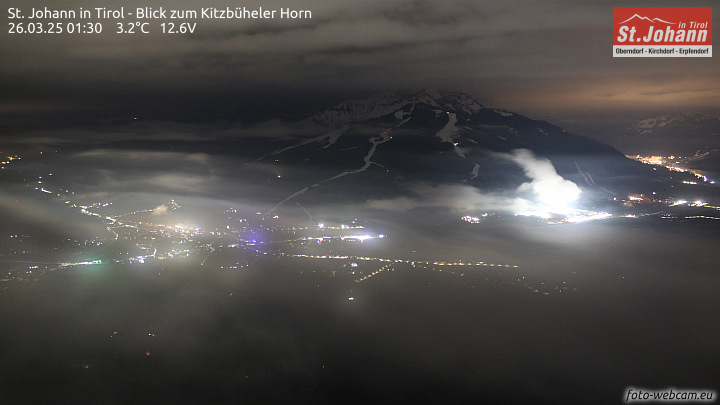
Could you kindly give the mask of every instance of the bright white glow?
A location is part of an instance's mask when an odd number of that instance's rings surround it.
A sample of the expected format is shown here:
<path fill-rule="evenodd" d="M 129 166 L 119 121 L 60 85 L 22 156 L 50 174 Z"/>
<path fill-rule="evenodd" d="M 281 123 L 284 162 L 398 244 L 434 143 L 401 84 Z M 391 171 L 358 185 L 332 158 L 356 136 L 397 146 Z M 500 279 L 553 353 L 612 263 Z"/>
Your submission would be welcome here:
<path fill-rule="evenodd" d="M 540 217 L 550 223 L 577 223 L 600 220 L 612 218 L 612 214 L 605 212 L 599 212 L 587 210 L 573 209 L 559 216 L 557 212 L 535 211 L 526 211 L 518 213 L 516 215 L 536 217 Z"/>
<path fill-rule="evenodd" d="M 163 204 L 156 207 L 151 211 L 152 213 L 152 215 L 163 215 L 167 213 L 168 211 L 168 207 L 165 205 Z"/>
<path fill-rule="evenodd" d="M 612 217 L 612 214 L 604 212 L 598 213 L 593 213 L 589 215 L 575 215 L 567 217 L 566 220 L 568 222 L 577 223 L 597 220 L 606 219 Z"/>
<path fill-rule="evenodd" d="M 576 184 L 558 175 L 552 163 L 546 159 L 536 158 L 532 152 L 527 150 L 515 150 L 510 158 L 522 167 L 526 176 L 532 180 L 522 184 L 517 191 L 534 194 L 536 202 L 531 202 L 527 200 L 519 201 L 526 206 L 517 211 L 539 213 L 546 218 L 551 213 L 567 215 L 573 211 L 572 204 L 580 198 L 581 190 Z"/>

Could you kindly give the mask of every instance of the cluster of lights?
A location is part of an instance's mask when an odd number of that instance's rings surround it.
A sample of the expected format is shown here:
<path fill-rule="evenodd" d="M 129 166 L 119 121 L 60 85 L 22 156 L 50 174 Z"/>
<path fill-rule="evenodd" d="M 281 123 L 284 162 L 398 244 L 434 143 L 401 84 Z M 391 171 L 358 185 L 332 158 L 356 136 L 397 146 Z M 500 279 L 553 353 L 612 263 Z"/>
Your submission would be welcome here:
<path fill-rule="evenodd" d="M 7 156 L 4 160 L 0 162 L 0 167 L 1 169 L 5 169 L 5 166 L 9 164 L 14 160 L 20 160 L 21 158 L 16 155 L 14 156 Z"/>
<path fill-rule="evenodd" d="M 102 260 L 90 260 L 86 261 L 70 263 L 60 263 L 60 266 L 63 267 L 79 266 L 90 265 L 102 264 Z"/>
<path fill-rule="evenodd" d="M 337 230 L 360 229 L 364 229 L 364 227 L 359 225 L 349 225 L 341 224 L 339 227 L 335 226 L 327 226 L 323 223 L 320 223 L 316 226 L 320 229 L 333 229 Z"/>
<path fill-rule="evenodd" d="M 435 261 L 431 262 L 427 261 L 400 259 L 394 259 L 356 256 L 352 256 L 355 259 L 361 261 L 373 261 L 391 263 L 406 263 L 412 265 L 455 266 L 482 267 L 493 267 L 518 268 L 518 265 L 502 264 L 479 262 L 467 262 L 459 261 L 455 262 Z M 317 255 L 295 254 L 280 254 L 284 256 L 298 258 L 321 259 L 338 259 L 345 260 L 351 258 L 351 256 L 344 255 Z"/>
<path fill-rule="evenodd" d="M 715 181 L 710 180 L 704 175 L 695 171 L 678 167 L 672 164 L 665 163 L 676 159 L 680 159 L 680 157 L 671 156 L 667 157 L 657 156 L 645 157 L 638 155 L 636 156 L 627 156 L 627 157 L 640 162 L 651 165 L 662 166 L 672 171 L 684 173 L 688 172 L 701 179 L 706 183 L 715 184 Z M 688 184 L 696 185 L 698 183 L 687 181 L 683 181 L 683 183 Z M 676 164 L 681 162 L 675 161 Z"/>
<path fill-rule="evenodd" d="M 686 201 L 688 200 L 681 199 L 677 200 L 670 205 L 673 206 L 681 205 L 698 206 L 704 206 L 707 204 L 706 203 L 700 200 L 698 200 L 691 202 Z"/>
<path fill-rule="evenodd" d="M 387 264 L 370 273 L 359 279 L 355 280 L 356 283 L 360 283 L 367 280 L 380 273 L 387 270 L 392 271 L 393 271 L 393 269 L 392 264 Z"/>
<path fill-rule="evenodd" d="M 550 212 L 525 212 L 517 213 L 516 215 L 542 218 L 545 222 L 553 224 L 570 223 L 577 223 L 602 220 L 612 218 L 612 214 L 605 212 L 601 212 L 586 210 L 575 209 L 563 214 L 558 214 Z"/>
<path fill-rule="evenodd" d="M 341 241 L 350 240 L 358 240 L 362 242 L 365 240 L 378 238 L 382 239 L 386 236 L 382 234 L 377 236 L 367 235 L 360 235 L 344 236 L 334 237 L 330 236 L 314 237 L 306 237 L 305 240 L 316 240 L 319 242 L 324 242 L 325 240 L 329 240 L 340 239 Z M 284 242 L 286 241 L 281 241 Z"/>
<path fill-rule="evenodd" d="M 566 217 L 565 222 L 576 223 L 601 220 L 610 218 L 614 215 L 604 212 L 583 211 L 580 215 L 574 215 Z"/>

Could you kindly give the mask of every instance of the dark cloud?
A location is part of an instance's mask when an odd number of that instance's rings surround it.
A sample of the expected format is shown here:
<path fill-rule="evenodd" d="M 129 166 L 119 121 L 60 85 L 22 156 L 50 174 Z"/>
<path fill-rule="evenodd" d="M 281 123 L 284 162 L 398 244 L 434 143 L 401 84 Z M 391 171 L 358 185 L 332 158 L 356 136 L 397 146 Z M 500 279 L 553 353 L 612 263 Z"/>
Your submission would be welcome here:
<path fill-rule="evenodd" d="M 23 113 L 74 112 L 114 118 L 129 114 L 185 120 L 229 118 L 260 119 L 276 114 L 298 117 L 356 94 L 411 87 L 459 88 L 468 91 L 484 103 L 566 123 L 579 119 L 596 121 L 592 115 L 610 111 L 625 118 L 629 113 L 643 114 L 686 107 L 701 108 L 718 105 L 718 66 L 714 59 L 648 58 L 630 60 L 611 57 L 611 24 L 613 3 L 601 0 L 581 3 L 562 0 L 536 3 L 463 1 L 439 2 L 394 0 L 362 3 L 310 0 L 292 4 L 295 8 L 312 10 L 312 20 L 199 20 L 196 35 L 165 36 L 158 34 L 133 36 L 108 33 L 98 36 L 46 36 L 16 35 L 3 42 L 2 53 L 7 56 L 0 71 L 3 88 L 2 112 L 7 116 Z M 153 3 L 153 7 L 198 9 L 197 2 Z M 281 1 L 243 2 L 243 7 L 286 8 Z M 146 5 L 138 0 L 101 5 L 131 8 Z M 63 3 L 66 8 L 92 5 L 77 0 Z M 25 8 L 46 6 L 38 0 L 16 5 Z M 226 7 L 224 2 L 212 2 L 202 6 Z"/>

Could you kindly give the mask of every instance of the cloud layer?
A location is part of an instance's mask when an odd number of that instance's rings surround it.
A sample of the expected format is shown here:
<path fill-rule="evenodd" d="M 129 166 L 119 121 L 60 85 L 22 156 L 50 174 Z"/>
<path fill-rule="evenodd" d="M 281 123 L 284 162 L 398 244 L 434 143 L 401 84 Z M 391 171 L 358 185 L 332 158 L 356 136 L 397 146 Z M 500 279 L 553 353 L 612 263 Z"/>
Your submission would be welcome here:
<path fill-rule="evenodd" d="M 549 160 L 536 157 L 530 150 L 520 149 L 508 154 L 496 154 L 502 157 L 511 160 L 520 166 L 529 180 L 518 187 L 515 192 L 502 194 L 487 192 L 466 184 L 440 184 L 414 183 L 405 185 L 411 197 L 405 196 L 387 199 L 374 199 L 366 202 L 366 208 L 393 211 L 406 211 L 417 208 L 441 207 L 462 213 L 473 213 L 479 211 L 508 211 L 516 213 L 537 212 L 550 212 L 563 214 L 569 211 L 573 203 L 579 199 L 581 192 L 580 188 L 571 181 L 565 179 L 559 175 Z"/>
<path fill-rule="evenodd" d="M 483 103 L 565 123 L 579 119 L 596 121 L 598 112 L 631 113 L 640 116 L 667 110 L 711 108 L 720 104 L 719 69 L 715 59 L 695 60 L 676 58 L 621 60 L 611 57 L 612 3 L 604 0 L 581 2 L 558 0 L 531 3 L 518 1 L 495 2 L 456 0 L 441 2 L 398 0 L 355 3 L 323 0 L 308 0 L 293 3 L 294 8 L 312 10 L 312 20 L 197 20 L 196 34 L 171 36 L 155 33 L 139 36 L 113 34 L 114 24 L 107 23 L 106 33 L 93 36 L 43 36 L 17 35 L 0 44 L 0 52 L 9 56 L 0 67 L 0 82 L 5 90 L 0 105 L 0 114 L 78 112 L 109 116 L 137 115 L 182 119 L 259 116 L 280 112 L 302 115 L 354 95 L 407 87 L 437 87 L 465 89 Z M 245 1 L 243 7 L 273 9 L 288 6 L 284 1 Z M 189 1 L 153 2 L 153 7 L 198 9 L 198 3 Z M 147 4 L 133 0 L 104 5 L 110 8 L 122 5 L 128 10 Z M 15 6 L 27 9 L 46 6 L 41 1 L 31 0 Z M 75 0 L 62 4 L 67 10 L 88 5 Z M 215 1 L 202 6 L 226 7 L 226 3 Z M 691 2 L 684 5 L 707 5 L 703 2 Z"/>

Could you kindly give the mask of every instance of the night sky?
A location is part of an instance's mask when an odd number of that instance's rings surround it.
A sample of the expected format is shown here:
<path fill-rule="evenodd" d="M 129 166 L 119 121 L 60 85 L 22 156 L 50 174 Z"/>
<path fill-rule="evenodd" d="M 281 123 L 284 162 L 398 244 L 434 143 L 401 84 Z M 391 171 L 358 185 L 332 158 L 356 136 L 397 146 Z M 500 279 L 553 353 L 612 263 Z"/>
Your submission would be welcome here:
<path fill-rule="evenodd" d="M 198 9 L 202 6 L 278 9 L 287 6 L 312 12 L 311 19 L 197 20 L 196 33 L 185 35 L 159 35 L 160 20 L 151 20 L 155 34 L 115 35 L 115 20 L 106 20 L 103 35 L 2 35 L 0 76 L 0 109 L 5 122 L 25 124 L 59 117 L 78 121 L 124 119 L 134 117 L 175 121 L 263 120 L 275 117 L 302 118 L 344 100 L 392 90 L 414 88 L 465 90 L 484 105 L 507 109 L 600 138 L 615 125 L 662 114 L 688 111 L 715 112 L 720 102 L 720 68 L 716 58 L 612 58 L 612 6 L 675 6 L 674 2 L 652 1 L 617 2 L 552 0 L 540 2 L 455 0 L 439 2 L 411 0 L 374 0 L 359 2 L 318 0 L 289 2 L 270 0 L 235 3 L 219 1 L 204 2 L 184 1 L 151 1 L 153 7 Z M 149 3 L 133 0 L 96 2 L 71 0 L 62 3 L 65 9 L 124 6 L 128 11 Z M 27 9 L 48 6 L 43 1 L 29 0 L 21 3 L 3 0 L 3 9 L 13 6 Z M 709 6 L 707 1 L 685 1 L 682 6 Z"/>

